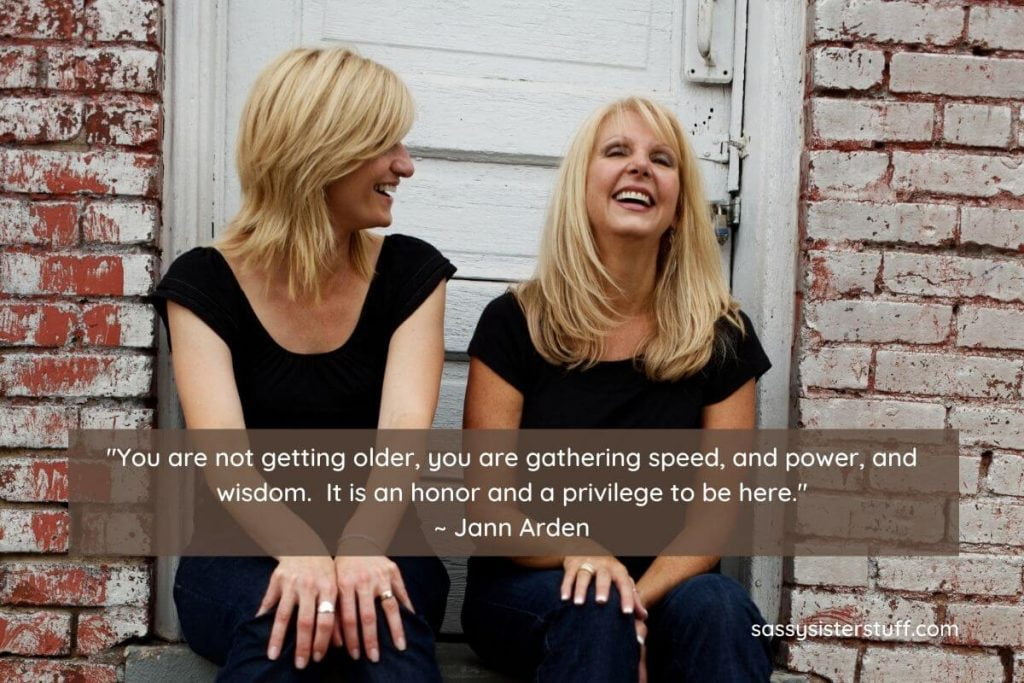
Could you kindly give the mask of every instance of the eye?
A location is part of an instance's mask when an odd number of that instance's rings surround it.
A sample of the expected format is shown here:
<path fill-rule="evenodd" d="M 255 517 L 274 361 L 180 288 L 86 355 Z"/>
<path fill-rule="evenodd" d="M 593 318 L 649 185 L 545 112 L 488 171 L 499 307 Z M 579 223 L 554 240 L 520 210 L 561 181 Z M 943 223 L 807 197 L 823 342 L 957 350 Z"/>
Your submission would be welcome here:
<path fill-rule="evenodd" d="M 675 163 L 673 156 L 667 153 L 656 153 L 651 157 L 653 162 L 670 168 L 674 167 Z"/>
<path fill-rule="evenodd" d="M 627 154 L 627 150 L 625 146 L 618 144 L 608 146 L 604 153 L 606 157 L 621 156 Z"/>

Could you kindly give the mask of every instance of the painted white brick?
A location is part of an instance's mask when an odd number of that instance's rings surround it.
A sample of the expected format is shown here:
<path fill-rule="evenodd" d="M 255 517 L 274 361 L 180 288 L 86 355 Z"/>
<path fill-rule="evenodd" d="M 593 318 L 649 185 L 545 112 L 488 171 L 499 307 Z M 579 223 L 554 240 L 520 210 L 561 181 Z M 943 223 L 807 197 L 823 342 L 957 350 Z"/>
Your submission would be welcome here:
<path fill-rule="evenodd" d="M 10 294 L 87 294 L 128 296 L 148 294 L 153 287 L 156 262 L 153 256 L 142 254 L 126 254 L 91 256 L 83 256 L 84 261 L 77 261 L 75 256 L 57 255 L 51 256 L 12 252 L 0 255 L 0 291 Z M 117 282 L 109 281 L 110 259 L 115 259 L 120 263 L 121 277 Z M 76 274 L 75 268 L 85 272 Z"/>
<path fill-rule="evenodd" d="M 909 152 L 895 151 L 893 155 L 893 189 L 906 192 L 926 192 L 953 196 L 992 197 L 1004 192 L 1017 196 L 1024 196 L 1024 164 L 1019 158 L 963 154 L 946 152 Z"/>
<path fill-rule="evenodd" d="M 998 454 L 993 457 L 987 477 L 988 487 L 991 492 L 1002 495 L 1024 497 L 1024 457 L 1014 454 Z"/>
<path fill-rule="evenodd" d="M 110 202 L 95 202 L 88 205 L 83 212 L 82 219 L 83 239 L 92 242 L 119 243 L 146 243 L 154 239 L 158 222 L 158 213 L 155 206 L 146 202 L 126 201 L 112 201 Z"/>
<path fill-rule="evenodd" d="M 891 56 L 889 89 L 893 92 L 909 92 L 968 97 L 983 97 L 1017 99 L 1024 97 L 1024 60 L 989 57 L 899 52 Z"/>
<path fill-rule="evenodd" d="M 814 5 L 814 25 L 815 37 L 820 40 L 864 40 L 872 42 L 894 42 L 916 44 L 949 45 L 957 42 L 962 32 L 965 15 L 961 9 L 953 7 L 938 7 L 909 2 L 883 2 L 879 0 L 818 0 Z"/>
<path fill-rule="evenodd" d="M 961 346 L 979 348 L 1024 349 L 1024 311 L 1012 309 L 989 308 L 965 304 L 959 311 L 957 322 L 957 344 Z"/>
<path fill-rule="evenodd" d="M 952 604 L 947 607 L 947 619 L 959 627 L 959 636 L 947 638 L 946 642 L 976 646 L 978 645 L 1024 647 L 1024 610 L 1018 605 L 990 605 Z"/>
<path fill-rule="evenodd" d="M 1024 301 L 1024 265 L 1016 261 L 905 253 L 886 253 L 883 265 L 883 283 L 891 292 L 929 296 L 962 297 L 987 297 L 1002 301 Z"/>
<path fill-rule="evenodd" d="M 148 395 L 153 374 L 153 358 L 145 356 L 120 356 L 85 354 L 45 356 L 30 352 L 9 353 L 0 359 L 0 392 L 7 396 L 68 397 L 80 396 L 123 397 L 143 396 Z"/>
<path fill-rule="evenodd" d="M 1018 653 L 1014 655 L 1013 679 L 1013 683 L 1024 683 L 1024 651 Z"/>
<path fill-rule="evenodd" d="M 0 138 L 10 137 L 17 141 L 36 142 L 66 142 L 75 138 L 81 129 L 83 121 L 83 103 L 67 98 L 17 97 L 0 99 Z"/>
<path fill-rule="evenodd" d="M 156 310 L 150 305 L 134 303 L 120 303 L 118 304 L 104 304 L 88 307 L 84 310 L 82 318 L 85 326 L 85 337 L 87 342 L 93 345 L 149 348 L 155 345 L 157 320 Z"/>
<path fill-rule="evenodd" d="M 868 293 L 873 294 L 876 290 L 875 281 L 880 271 L 882 257 L 880 252 L 820 251 L 808 251 L 808 265 L 805 278 L 808 294 L 814 298 L 830 297 Z"/>
<path fill-rule="evenodd" d="M 810 303 L 806 308 L 806 320 L 808 327 L 817 332 L 827 341 L 900 342 L 928 344 L 941 342 L 949 335 L 952 307 L 943 305 L 880 301 L 847 300 Z"/>
<path fill-rule="evenodd" d="M 959 456 L 959 480 L 960 484 L 959 491 L 962 496 L 975 495 L 978 491 L 981 462 L 980 458 L 967 456 Z"/>
<path fill-rule="evenodd" d="M 881 350 L 876 355 L 875 387 L 878 391 L 930 395 L 947 395 L 1007 399 L 1015 396 L 1024 362 L 992 357 L 968 356 L 946 353 L 916 353 Z"/>
<path fill-rule="evenodd" d="M 848 152 L 824 150 L 810 152 L 810 187 L 826 198 L 849 199 L 882 199 L 890 194 L 885 182 L 889 162 L 888 154 L 883 152 Z"/>
<path fill-rule="evenodd" d="M 872 633 L 863 633 L 868 640 L 903 640 L 919 642 L 928 640 L 927 636 L 914 635 L 912 628 L 909 635 L 897 632 L 879 633 L 874 625 L 892 627 L 909 619 L 912 625 L 938 623 L 934 606 L 925 602 L 909 600 L 893 596 L 824 593 L 803 589 L 795 589 L 791 595 L 791 622 L 803 624 L 849 624 L 872 625 Z"/>
<path fill-rule="evenodd" d="M 960 539 L 962 543 L 1006 545 L 1024 547 L 1024 505 L 976 499 L 972 501 L 962 501 L 959 508 L 959 525 Z"/>
<path fill-rule="evenodd" d="M 86 407 L 81 410 L 81 429 L 123 429 L 130 430 L 152 428 L 154 416 L 153 410 L 140 408 L 104 407 L 98 406 L 96 407 Z"/>
<path fill-rule="evenodd" d="M 928 103 L 906 103 L 865 100 L 814 98 L 811 103 L 813 135 L 825 141 L 926 141 L 932 138 L 935 115 L 935 106 Z"/>
<path fill-rule="evenodd" d="M 801 585 L 867 587 L 868 583 L 868 561 L 866 557 L 850 556 L 795 556 L 793 560 L 793 582 Z"/>
<path fill-rule="evenodd" d="M 149 614 L 147 607 L 121 606 L 106 607 L 100 612 L 80 614 L 77 624 L 77 651 L 81 654 L 94 654 L 110 648 L 132 637 L 142 637 L 148 634 Z"/>
<path fill-rule="evenodd" d="M 950 414 L 950 428 L 960 430 L 961 444 L 985 445 L 1020 450 L 1024 450 L 1024 411 L 1005 409 L 983 406 L 969 406 L 954 406 Z"/>
<path fill-rule="evenodd" d="M 64 407 L 52 406 L 9 407 L 0 406 L 0 447 L 9 448 L 68 448 L 68 431 L 72 424 L 69 413 Z"/>
<path fill-rule="evenodd" d="M 36 86 L 39 67 L 35 47 L 19 47 L 0 47 L 0 88 L 31 88 Z"/>
<path fill-rule="evenodd" d="M 828 398 L 830 399 L 803 399 L 799 400 L 800 420 L 803 426 L 810 429 L 943 429 L 945 420 L 945 407 L 939 404 L 890 400 Z"/>
<path fill-rule="evenodd" d="M 840 201 L 810 202 L 808 209 L 807 226 L 808 236 L 814 239 L 845 240 L 879 242 L 902 242 L 926 245 L 936 245 L 953 238 L 957 220 L 956 206 L 935 204 L 888 203 L 884 204 Z"/>
<path fill-rule="evenodd" d="M 1024 249 L 1024 210 L 1015 210 L 981 207 L 964 207 L 962 211 L 961 242 L 988 245 L 1018 251 Z"/>
<path fill-rule="evenodd" d="M 878 557 L 877 586 L 884 589 L 934 593 L 947 593 L 979 595 L 1015 596 L 1022 590 L 1022 567 L 1024 559 L 1005 556 L 977 556 L 942 557 Z"/>
<path fill-rule="evenodd" d="M 0 189 L 11 192 L 51 194 L 79 194 L 83 193 L 155 196 L 158 190 L 159 157 L 153 155 L 105 151 L 101 152 L 93 151 L 86 152 L 28 149 L 0 149 Z"/>
<path fill-rule="evenodd" d="M 95 0 L 87 6 L 85 14 L 87 40 L 106 41 L 131 41 L 140 42 L 155 41 L 158 36 L 160 4 L 155 0 L 134 0 L 128 3 L 121 0 Z"/>
<path fill-rule="evenodd" d="M 855 675 L 858 649 L 833 643 L 806 641 L 797 641 L 786 644 L 786 667 L 792 670 L 805 673 L 813 673 L 835 683 L 851 683 L 856 680 Z"/>
<path fill-rule="evenodd" d="M 958 103 L 946 105 L 944 112 L 944 122 L 943 139 L 949 143 L 971 146 L 994 147 L 1009 147 L 1011 139 L 1011 109 L 1006 106 L 990 106 Z"/>
<path fill-rule="evenodd" d="M 861 680 L 868 681 L 956 681 L 960 683 L 989 683 L 1002 680 L 1003 674 L 1002 662 L 998 654 L 953 652 L 936 648 L 905 648 L 885 649 L 868 647 L 862 659 Z"/>
<path fill-rule="evenodd" d="M 838 389 L 867 389 L 871 359 L 871 350 L 867 348 L 825 347 L 808 354 L 802 358 L 799 368 L 802 386 Z"/>
<path fill-rule="evenodd" d="M 813 83 L 818 88 L 825 88 L 851 90 L 865 90 L 881 83 L 885 60 L 884 52 L 879 51 L 850 49 L 833 47 L 815 48 L 813 55 Z"/>
<path fill-rule="evenodd" d="M 51 47 L 46 50 L 48 65 L 46 76 L 47 88 L 54 90 L 89 91 L 159 92 L 159 71 L 160 53 L 154 50 L 122 47 L 85 48 L 81 47 Z"/>
<path fill-rule="evenodd" d="M 968 41 L 993 49 L 1014 50 L 1024 50 L 1024 9 L 1016 8 L 975 6 L 971 8 L 968 29 Z"/>

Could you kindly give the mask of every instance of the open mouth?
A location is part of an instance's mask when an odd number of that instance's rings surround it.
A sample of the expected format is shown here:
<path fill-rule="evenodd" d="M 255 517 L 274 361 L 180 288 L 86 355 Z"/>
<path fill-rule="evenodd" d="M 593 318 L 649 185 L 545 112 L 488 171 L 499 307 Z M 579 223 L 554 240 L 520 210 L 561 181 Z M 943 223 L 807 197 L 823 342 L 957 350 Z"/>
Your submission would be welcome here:
<path fill-rule="evenodd" d="M 378 184 L 373 187 L 375 192 L 391 199 L 391 193 L 394 193 L 397 189 L 397 185 L 387 184 Z"/>
<path fill-rule="evenodd" d="M 645 192 L 634 190 L 623 190 L 613 195 L 613 199 L 621 203 L 644 207 L 651 207 L 655 205 L 653 197 Z"/>

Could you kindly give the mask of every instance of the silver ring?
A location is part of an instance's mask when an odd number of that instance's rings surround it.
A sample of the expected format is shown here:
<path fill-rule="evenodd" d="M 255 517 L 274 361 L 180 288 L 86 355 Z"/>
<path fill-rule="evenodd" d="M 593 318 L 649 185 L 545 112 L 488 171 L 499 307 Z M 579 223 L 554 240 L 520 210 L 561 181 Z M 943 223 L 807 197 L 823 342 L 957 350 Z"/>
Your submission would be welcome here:
<path fill-rule="evenodd" d="M 320 614 L 333 614 L 335 610 L 333 602 L 328 600 L 324 600 L 319 603 L 316 611 Z"/>
<path fill-rule="evenodd" d="M 385 600 L 394 599 L 394 594 L 391 589 L 387 589 L 382 591 L 379 596 L 382 601 Z"/>
<path fill-rule="evenodd" d="M 597 573 L 595 567 L 589 562 L 584 562 L 579 566 L 578 571 L 585 571 L 591 574 Z"/>

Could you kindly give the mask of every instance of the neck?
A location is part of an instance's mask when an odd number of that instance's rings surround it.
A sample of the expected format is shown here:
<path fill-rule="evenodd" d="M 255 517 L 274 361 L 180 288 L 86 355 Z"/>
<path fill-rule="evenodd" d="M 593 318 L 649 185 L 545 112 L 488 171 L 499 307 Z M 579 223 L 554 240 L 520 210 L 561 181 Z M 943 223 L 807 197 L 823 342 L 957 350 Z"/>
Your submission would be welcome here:
<path fill-rule="evenodd" d="M 603 264 L 619 288 L 613 293 L 613 305 L 618 312 L 628 317 L 642 315 L 648 311 L 655 287 L 659 243 L 641 240 L 613 239 L 598 244 L 598 250 Z"/>

